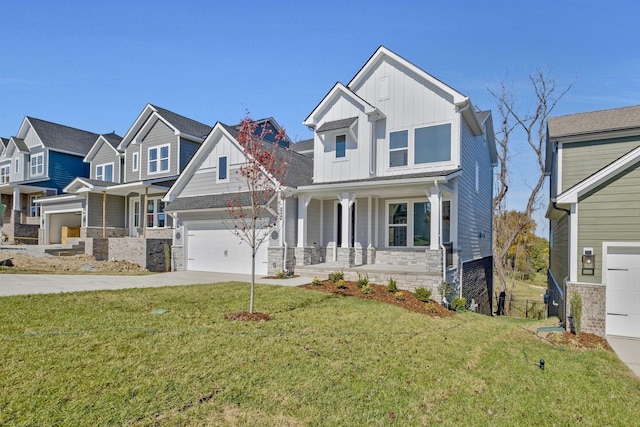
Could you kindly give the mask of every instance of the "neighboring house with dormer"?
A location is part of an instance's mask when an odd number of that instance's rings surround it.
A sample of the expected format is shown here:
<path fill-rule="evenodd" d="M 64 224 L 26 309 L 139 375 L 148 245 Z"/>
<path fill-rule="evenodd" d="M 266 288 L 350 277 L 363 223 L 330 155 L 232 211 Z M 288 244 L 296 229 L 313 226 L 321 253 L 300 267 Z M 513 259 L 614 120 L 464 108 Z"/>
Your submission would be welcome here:
<path fill-rule="evenodd" d="M 573 294 L 580 293 L 582 301 L 582 330 L 600 335 L 613 335 L 640 338 L 640 287 L 637 282 L 640 275 L 640 122 L 640 106 L 634 106 L 548 118 L 545 174 L 550 177 L 550 199 L 546 215 L 550 222 L 550 266 L 548 274 L 551 315 L 558 315 L 565 326 L 569 328 L 571 314 L 570 303 Z"/>
<path fill-rule="evenodd" d="M 246 273 L 251 271 L 251 248 L 245 244 L 240 244 L 239 238 L 228 229 L 232 224 L 229 217 L 227 203 L 231 199 L 249 197 L 246 183 L 239 173 L 239 169 L 245 162 L 244 150 L 237 139 L 238 127 L 217 123 L 183 173 L 169 191 L 164 199 L 168 204 L 166 209 L 173 217 L 176 224 L 172 249 L 173 266 L 175 270 L 198 270 L 222 272 L 239 272 Z M 282 247 L 295 245 L 295 213 L 298 201 L 293 197 L 297 185 L 310 184 L 314 162 L 309 158 L 287 150 L 290 140 L 277 149 L 280 156 L 285 156 L 289 165 L 288 172 L 281 182 L 274 182 L 280 196 L 271 201 L 269 208 L 274 212 L 281 212 L 280 223 L 272 238 L 259 247 L 256 256 L 256 274 L 264 275 L 273 270 L 271 258 L 276 257 L 275 262 L 282 266 L 283 256 Z M 270 130 L 263 144 L 274 144 L 273 139 L 269 137 L 277 134 L 281 127 L 273 118 L 257 120 L 258 128 L 255 133 L 261 133 L 263 126 Z"/>
<path fill-rule="evenodd" d="M 59 194 L 70 181 L 79 176 L 88 176 L 89 170 L 83 159 L 98 136 L 94 133 L 26 116 L 16 136 L 10 137 L 0 156 L 0 191 L 3 205 L 7 206 L 1 231 L 7 235 L 8 240 L 34 244 L 38 242 L 38 230 L 41 224 L 41 214 L 40 205 L 35 201 L 39 198 Z"/>
<path fill-rule="evenodd" d="M 84 159 L 90 170 L 89 178 L 79 177 L 64 187 L 64 196 L 40 199 L 45 220 L 43 224 L 43 243 L 55 243 L 59 235 L 60 222 L 55 218 L 63 212 L 69 219 L 74 212 L 80 228 L 80 239 L 85 242 L 86 251 L 104 259 L 126 259 L 155 270 L 164 269 L 164 250 L 162 246 L 172 238 L 172 221 L 164 212 L 163 196 L 181 173 L 212 127 L 148 103 L 141 113 L 123 138 L 112 135 L 102 135 L 96 139 Z M 148 258 L 154 252 L 155 258 Z"/>
<path fill-rule="evenodd" d="M 327 272 L 343 269 L 348 276 L 366 272 L 379 280 L 394 274 L 404 288 L 427 286 L 435 291 L 443 280 L 450 280 L 462 290 L 474 288 L 473 295 L 483 295 L 485 311 L 490 312 L 492 277 L 492 210 L 493 166 L 497 163 L 491 113 L 475 111 L 470 99 L 384 47 L 380 47 L 347 86 L 338 82 L 313 110 L 304 123 L 314 131 L 314 140 L 292 145 L 291 167 L 299 171 L 310 167 L 313 177 L 296 172 L 283 184 L 282 224 L 260 259 L 261 271 L 272 273 L 285 270 Z M 183 228 L 174 239 L 174 250 L 179 249 L 177 268 L 246 272 L 249 261 L 219 264 L 215 255 L 223 238 L 226 243 L 224 255 L 231 259 L 232 245 L 240 242 L 224 225 L 229 187 L 217 184 L 221 158 L 228 157 L 228 164 L 237 165 L 242 162 L 242 151 L 237 149 L 232 130 L 219 123 L 187 169 L 167 195 L 169 209 Z"/>

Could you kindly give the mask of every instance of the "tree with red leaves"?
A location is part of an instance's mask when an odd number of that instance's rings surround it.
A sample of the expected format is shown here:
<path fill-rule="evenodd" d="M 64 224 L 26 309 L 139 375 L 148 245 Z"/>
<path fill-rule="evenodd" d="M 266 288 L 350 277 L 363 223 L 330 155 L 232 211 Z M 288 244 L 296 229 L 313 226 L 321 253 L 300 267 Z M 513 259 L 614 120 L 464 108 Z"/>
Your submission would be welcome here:
<path fill-rule="evenodd" d="M 282 181 L 286 175 L 288 168 L 288 148 L 283 147 L 281 143 L 287 139 L 283 128 L 272 138 L 273 131 L 264 124 L 260 124 L 247 116 L 241 122 L 238 127 L 238 134 L 236 138 L 243 150 L 245 159 L 243 164 L 237 170 L 238 191 L 227 202 L 227 210 L 230 215 L 229 229 L 241 240 L 240 244 L 247 244 L 252 250 L 252 263 L 249 313 L 254 313 L 255 263 L 255 256 L 261 245 L 268 241 L 272 232 L 278 227 L 281 216 L 280 203 Z"/>

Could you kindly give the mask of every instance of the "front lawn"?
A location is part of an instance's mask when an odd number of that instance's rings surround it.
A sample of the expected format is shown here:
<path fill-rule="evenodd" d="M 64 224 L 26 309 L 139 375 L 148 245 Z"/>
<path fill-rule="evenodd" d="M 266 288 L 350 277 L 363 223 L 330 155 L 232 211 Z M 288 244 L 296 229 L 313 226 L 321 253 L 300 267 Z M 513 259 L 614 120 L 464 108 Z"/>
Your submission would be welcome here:
<path fill-rule="evenodd" d="M 248 304 L 248 284 L 224 284 L 0 298 L 0 425 L 341 425 L 574 425 L 634 425 L 640 417 L 640 383 L 610 351 L 573 349 L 548 343 L 534 335 L 536 323 L 465 313 L 446 318 L 434 318 L 376 302 L 296 288 L 257 286 L 257 310 L 272 314 L 272 321 L 258 323 L 225 321 L 223 315 L 245 309 Z M 538 367 L 541 357 L 546 361 L 544 371 Z"/>

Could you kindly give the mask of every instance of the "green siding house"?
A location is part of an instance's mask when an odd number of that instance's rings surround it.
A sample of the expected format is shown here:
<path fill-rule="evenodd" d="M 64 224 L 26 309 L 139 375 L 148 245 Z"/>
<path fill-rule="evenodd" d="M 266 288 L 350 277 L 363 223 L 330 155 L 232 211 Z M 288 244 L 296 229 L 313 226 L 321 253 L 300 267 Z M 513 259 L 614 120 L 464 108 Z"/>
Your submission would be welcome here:
<path fill-rule="evenodd" d="M 549 118 L 546 152 L 546 173 L 550 178 L 550 199 L 546 215 L 550 222 L 550 266 L 548 274 L 548 283 L 550 294 L 550 313 L 559 316 L 566 328 L 570 327 L 572 316 L 570 302 L 574 293 L 579 293 L 583 303 L 582 331 L 598 334 L 640 338 L 640 217 L 640 106 L 635 106 Z"/>

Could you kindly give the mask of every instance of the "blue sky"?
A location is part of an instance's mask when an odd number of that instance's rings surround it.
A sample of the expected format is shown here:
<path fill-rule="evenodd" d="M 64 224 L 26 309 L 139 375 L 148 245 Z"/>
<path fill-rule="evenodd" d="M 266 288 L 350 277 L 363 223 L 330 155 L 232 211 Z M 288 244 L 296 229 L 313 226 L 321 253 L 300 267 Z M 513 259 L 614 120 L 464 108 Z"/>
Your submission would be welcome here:
<path fill-rule="evenodd" d="M 100 133 L 115 132 L 123 136 L 148 102 L 208 124 L 238 122 L 248 110 L 253 118 L 274 117 L 294 140 L 310 138 L 312 133 L 301 123 L 337 80 L 347 84 L 379 45 L 384 45 L 472 99 L 479 108 L 495 110 L 495 103 L 486 90 L 504 79 L 511 84 L 524 112 L 531 103 L 527 76 L 538 67 L 548 70 L 560 85 L 576 84 L 554 112 L 559 115 L 640 104 L 640 7 L 636 1 L 551 0 L 525 1 L 319 1 L 145 1 L 55 1 L 3 0 L 0 6 L 0 60 L 0 137 L 14 136 L 26 115 Z M 522 209 L 535 162 L 523 147 L 517 148 L 508 208 Z M 546 223 L 539 222 L 538 234 L 546 235 Z"/>

